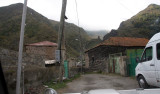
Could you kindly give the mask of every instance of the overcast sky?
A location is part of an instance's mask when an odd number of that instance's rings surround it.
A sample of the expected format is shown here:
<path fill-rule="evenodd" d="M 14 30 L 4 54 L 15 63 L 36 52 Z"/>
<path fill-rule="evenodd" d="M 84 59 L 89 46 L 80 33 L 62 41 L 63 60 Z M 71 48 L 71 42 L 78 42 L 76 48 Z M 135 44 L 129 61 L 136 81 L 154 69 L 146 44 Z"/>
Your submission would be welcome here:
<path fill-rule="evenodd" d="M 77 2 L 79 21 L 80 27 L 82 27 L 86 30 L 106 30 L 117 29 L 122 21 L 124 21 L 130 18 L 135 15 L 139 12 L 144 9 L 150 4 L 156 4 L 160 5 L 160 0 L 76 0 Z M 40 13 L 46 17 L 53 20 L 59 21 L 60 19 L 61 8 L 62 4 L 62 0 L 28 0 L 28 6 Z M 68 18 L 67 22 L 76 24 L 77 25 L 78 25 L 78 21 L 76 11 L 76 7 L 75 0 L 67 0 L 67 4 L 66 15 Z M 23 3 L 25 1 L 23 0 L 0 0 L 0 6 L 4 6 L 9 5 L 15 3 L 19 3 L 19 2 Z"/>

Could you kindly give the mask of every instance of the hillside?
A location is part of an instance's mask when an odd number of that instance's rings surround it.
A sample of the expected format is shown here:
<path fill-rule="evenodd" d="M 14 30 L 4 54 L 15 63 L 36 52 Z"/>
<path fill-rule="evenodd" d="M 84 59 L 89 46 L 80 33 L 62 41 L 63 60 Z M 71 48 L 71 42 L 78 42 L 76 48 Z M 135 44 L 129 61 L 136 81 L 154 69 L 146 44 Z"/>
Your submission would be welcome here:
<path fill-rule="evenodd" d="M 3 7 L 0 8 L 0 46 L 14 50 L 18 50 L 19 39 L 21 23 L 23 4 L 19 3 L 18 4 L 14 4 L 9 6 Z M 48 41 L 56 42 L 57 40 L 57 34 L 56 30 L 52 27 L 52 25 L 48 19 L 35 11 L 33 9 L 29 8 L 27 8 L 27 16 L 26 21 L 25 36 L 24 34 L 25 40 L 25 44 L 37 42 L 45 40 L 50 40 Z"/>
<path fill-rule="evenodd" d="M 125 21 L 121 23 L 118 29 L 116 30 L 111 30 L 111 32 L 105 35 L 103 40 L 105 40 L 109 38 L 110 37 L 116 36 L 127 37 L 138 37 L 150 39 L 155 33 L 159 32 L 160 28 L 160 6 L 158 5 L 152 4 L 150 5 L 145 9 L 141 11 L 136 15 L 132 17 L 132 18 Z"/>
<path fill-rule="evenodd" d="M 18 50 L 19 43 L 20 27 L 22 15 L 23 4 L 19 3 L 15 4 L 13 4 L 9 6 L 1 7 L 0 8 L 0 46 L 4 48 L 12 49 L 13 50 Z M 32 9 L 28 7 L 27 10 L 26 27 L 25 29 L 24 42 L 25 40 L 24 44 L 27 44 L 36 42 L 45 41 L 45 40 L 53 42 L 57 42 L 58 36 L 59 22 L 58 22 L 51 20 L 50 20 Z M 75 25 L 70 23 L 66 23 L 65 26 L 66 38 L 65 36 L 66 41 L 67 53 L 68 55 L 79 56 L 79 50 L 80 48 L 79 43 L 80 45 L 79 41 L 76 40 L 79 39 L 79 30 L 82 36 L 83 44 L 87 42 L 85 41 L 88 41 L 89 37 L 85 31 L 81 28 L 79 29 L 79 27 Z"/>

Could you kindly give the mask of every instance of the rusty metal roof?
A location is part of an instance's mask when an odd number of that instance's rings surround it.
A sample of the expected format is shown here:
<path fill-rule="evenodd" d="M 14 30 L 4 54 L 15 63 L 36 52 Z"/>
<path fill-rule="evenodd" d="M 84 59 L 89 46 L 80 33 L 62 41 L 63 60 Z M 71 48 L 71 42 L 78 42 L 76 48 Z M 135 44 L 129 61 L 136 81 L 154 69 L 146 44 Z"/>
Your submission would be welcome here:
<path fill-rule="evenodd" d="M 100 46 L 115 46 L 130 47 L 143 47 L 147 45 L 145 44 L 147 44 L 149 40 L 144 38 L 140 38 L 126 37 L 110 37 L 110 38 L 99 44 L 92 48 L 85 51 L 86 52 L 88 52 L 90 50 Z"/>
<path fill-rule="evenodd" d="M 148 42 L 150 40 L 143 38 L 139 38 L 125 37 L 110 37 L 110 38 L 99 44 L 99 45 L 103 45 L 116 46 L 145 46 Z"/>
<path fill-rule="evenodd" d="M 28 46 L 57 46 L 57 43 L 55 43 L 48 41 L 43 41 L 41 42 L 29 44 L 25 45 Z"/>

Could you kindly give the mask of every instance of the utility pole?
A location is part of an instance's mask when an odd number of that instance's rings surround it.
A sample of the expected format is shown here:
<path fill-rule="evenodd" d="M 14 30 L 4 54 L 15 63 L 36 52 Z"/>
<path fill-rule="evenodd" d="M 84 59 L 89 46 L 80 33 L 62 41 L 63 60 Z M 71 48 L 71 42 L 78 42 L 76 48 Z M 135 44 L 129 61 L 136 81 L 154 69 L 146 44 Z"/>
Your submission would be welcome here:
<path fill-rule="evenodd" d="M 84 50 L 83 49 L 82 38 L 80 30 L 80 26 L 79 28 L 79 38 L 80 42 L 79 40 L 80 44 L 80 55 L 81 67 L 81 74 L 83 70 L 83 54 L 84 56 L 83 52 Z"/>
<path fill-rule="evenodd" d="M 22 66 L 22 61 L 23 47 L 24 36 L 25 22 L 26 18 L 27 4 L 27 0 L 24 0 L 23 11 L 22 17 L 21 28 L 20 40 L 19 45 L 19 51 L 18 62 L 17 75 L 16 89 L 16 94 L 20 94 L 20 87 L 21 73 L 21 66 L 22 68 L 21 64 Z"/>
<path fill-rule="evenodd" d="M 59 28 L 58 37 L 58 49 L 60 52 L 60 62 L 59 60 L 60 64 L 59 75 L 59 79 L 60 83 L 62 80 L 62 76 L 63 76 L 62 72 L 63 66 L 62 68 L 64 61 L 64 54 L 65 56 L 64 51 L 61 50 L 65 50 L 64 43 L 65 45 L 64 34 L 64 28 L 65 18 L 65 14 L 66 8 L 67 0 L 63 0 L 62 3 L 61 15 Z"/>

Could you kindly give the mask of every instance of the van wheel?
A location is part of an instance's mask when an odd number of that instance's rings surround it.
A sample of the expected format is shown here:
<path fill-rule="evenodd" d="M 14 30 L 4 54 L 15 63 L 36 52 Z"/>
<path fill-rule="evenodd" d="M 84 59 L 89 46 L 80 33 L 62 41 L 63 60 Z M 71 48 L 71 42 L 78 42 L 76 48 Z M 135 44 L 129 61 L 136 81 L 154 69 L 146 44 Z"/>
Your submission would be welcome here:
<path fill-rule="evenodd" d="M 146 81 L 144 77 L 142 75 L 138 77 L 138 83 L 140 87 L 140 88 L 144 88 L 145 89 L 149 87 L 149 86 Z"/>

